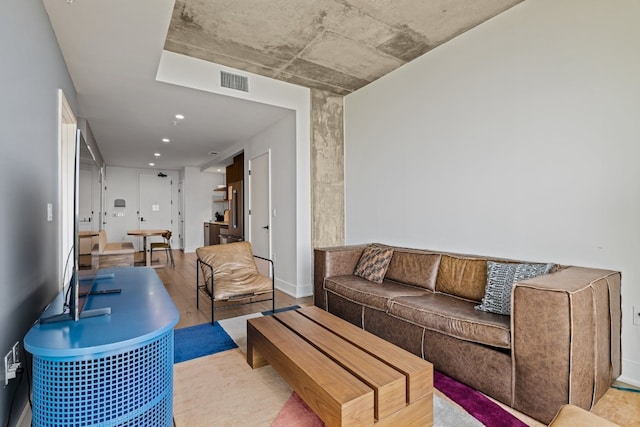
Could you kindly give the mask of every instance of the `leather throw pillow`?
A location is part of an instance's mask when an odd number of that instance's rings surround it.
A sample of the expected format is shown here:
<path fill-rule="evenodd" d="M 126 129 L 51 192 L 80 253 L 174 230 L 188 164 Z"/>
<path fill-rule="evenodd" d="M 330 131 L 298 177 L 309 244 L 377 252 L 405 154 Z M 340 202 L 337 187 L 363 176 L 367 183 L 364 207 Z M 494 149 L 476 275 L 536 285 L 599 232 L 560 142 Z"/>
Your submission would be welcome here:
<path fill-rule="evenodd" d="M 369 245 L 363 252 L 359 260 L 354 272 L 355 275 L 375 283 L 382 283 L 393 254 L 393 250 L 392 248 Z"/>

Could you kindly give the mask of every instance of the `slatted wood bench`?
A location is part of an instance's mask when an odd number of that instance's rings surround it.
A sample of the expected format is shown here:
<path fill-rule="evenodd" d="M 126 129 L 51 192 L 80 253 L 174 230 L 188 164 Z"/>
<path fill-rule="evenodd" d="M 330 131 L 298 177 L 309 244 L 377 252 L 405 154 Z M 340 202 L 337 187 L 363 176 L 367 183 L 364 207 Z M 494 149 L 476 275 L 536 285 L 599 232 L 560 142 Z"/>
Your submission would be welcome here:
<path fill-rule="evenodd" d="M 98 243 L 93 246 L 91 253 L 91 257 L 92 269 L 115 267 L 134 266 L 134 257 L 135 249 L 132 242 L 116 242 L 108 243 L 106 237 L 106 233 L 104 230 L 100 230 L 98 234 Z"/>
<path fill-rule="evenodd" d="M 316 307 L 308 307 L 247 320 L 247 361 L 253 369 L 269 363 L 328 426 L 368 425 L 385 426 L 409 425 L 431 426 L 433 417 L 433 369 L 430 363 L 392 344 Z"/>

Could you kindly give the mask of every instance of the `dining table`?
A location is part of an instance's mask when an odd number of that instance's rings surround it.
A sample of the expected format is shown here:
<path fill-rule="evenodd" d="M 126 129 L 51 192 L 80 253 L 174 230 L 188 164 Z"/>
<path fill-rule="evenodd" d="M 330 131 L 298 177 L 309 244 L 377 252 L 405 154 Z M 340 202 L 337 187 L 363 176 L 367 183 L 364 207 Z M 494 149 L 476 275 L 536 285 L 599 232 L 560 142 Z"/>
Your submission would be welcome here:
<path fill-rule="evenodd" d="M 143 249 L 145 253 L 145 266 L 152 266 L 150 251 L 148 246 L 149 240 L 148 238 L 154 236 L 161 236 L 168 231 L 164 229 L 138 229 L 136 230 L 131 230 L 127 231 L 127 234 L 133 236 L 138 236 L 143 237 Z"/>

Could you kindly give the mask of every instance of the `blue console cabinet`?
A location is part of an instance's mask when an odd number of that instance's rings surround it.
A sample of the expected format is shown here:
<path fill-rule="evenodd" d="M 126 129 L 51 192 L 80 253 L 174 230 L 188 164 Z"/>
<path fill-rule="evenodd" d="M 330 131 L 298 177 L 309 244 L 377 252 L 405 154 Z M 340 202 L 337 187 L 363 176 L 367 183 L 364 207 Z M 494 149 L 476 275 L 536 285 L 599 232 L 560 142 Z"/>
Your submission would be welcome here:
<path fill-rule="evenodd" d="M 98 277 L 105 275 L 109 278 L 95 280 L 93 290 L 121 289 L 120 293 L 87 296 L 85 311 L 109 307 L 112 312 L 108 315 L 45 324 L 35 323 L 25 337 L 24 346 L 33 356 L 33 426 L 53 427 L 66 426 L 172 426 L 173 410 L 173 328 L 179 320 L 179 313 L 154 269 L 145 267 L 127 267 L 100 270 Z M 42 316 L 60 313 L 63 297 L 62 292 Z"/>

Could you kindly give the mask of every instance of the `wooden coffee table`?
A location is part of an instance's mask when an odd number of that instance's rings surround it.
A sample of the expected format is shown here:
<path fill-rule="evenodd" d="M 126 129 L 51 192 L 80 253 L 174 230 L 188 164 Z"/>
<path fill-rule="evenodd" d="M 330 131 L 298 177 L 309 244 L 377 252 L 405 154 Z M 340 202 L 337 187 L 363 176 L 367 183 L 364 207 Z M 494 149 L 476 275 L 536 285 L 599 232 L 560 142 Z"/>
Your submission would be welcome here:
<path fill-rule="evenodd" d="M 247 320 L 247 361 L 251 367 L 255 368 L 269 364 L 278 372 L 327 426 L 360 425 L 395 426 L 431 426 L 433 418 L 433 369 L 430 363 L 317 307 L 308 307 Z"/>

